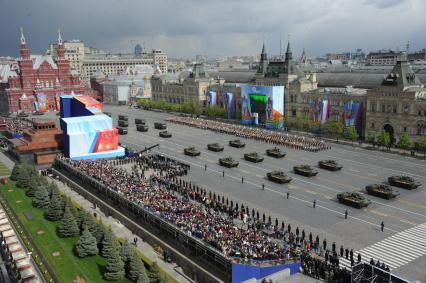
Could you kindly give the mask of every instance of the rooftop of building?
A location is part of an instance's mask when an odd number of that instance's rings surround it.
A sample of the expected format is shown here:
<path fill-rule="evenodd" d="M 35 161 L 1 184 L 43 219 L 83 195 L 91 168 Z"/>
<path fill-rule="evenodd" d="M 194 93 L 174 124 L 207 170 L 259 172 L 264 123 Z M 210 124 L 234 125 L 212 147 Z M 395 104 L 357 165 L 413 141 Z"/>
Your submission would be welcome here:
<path fill-rule="evenodd" d="M 355 88 L 351 86 L 346 86 L 348 87 L 328 87 L 315 89 L 307 92 L 307 93 L 314 94 L 320 94 L 328 96 L 348 95 L 355 96 L 365 96 L 367 93 L 367 89 L 359 88 Z"/>

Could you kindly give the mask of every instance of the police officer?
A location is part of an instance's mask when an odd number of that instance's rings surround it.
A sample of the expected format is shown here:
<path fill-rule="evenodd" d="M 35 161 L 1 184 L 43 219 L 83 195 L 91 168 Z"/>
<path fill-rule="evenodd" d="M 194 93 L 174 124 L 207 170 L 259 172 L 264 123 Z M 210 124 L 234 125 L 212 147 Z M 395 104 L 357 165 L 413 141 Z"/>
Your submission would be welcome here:
<path fill-rule="evenodd" d="M 327 248 L 327 242 L 325 238 L 323 241 L 323 249 L 326 250 Z"/>
<path fill-rule="evenodd" d="M 340 250 L 340 257 L 343 257 L 344 255 L 344 250 L 343 245 L 341 245 Z"/>
<path fill-rule="evenodd" d="M 332 244 L 332 252 L 335 252 L 336 250 L 336 244 L 334 241 Z"/>
<path fill-rule="evenodd" d="M 361 261 L 361 255 L 362 254 L 358 253 L 357 262 L 360 263 Z"/>
<path fill-rule="evenodd" d="M 349 250 L 347 247 L 345 250 L 345 258 L 348 259 L 349 257 Z"/>
<path fill-rule="evenodd" d="M 263 192 L 265 190 L 265 186 L 263 182 L 262 187 Z"/>
<path fill-rule="evenodd" d="M 309 236 L 309 242 L 312 243 L 313 239 L 312 233 L 310 231 Z"/>
<path fill-rule="evenodd" d="M 297 226 L 296 231 L 296 236 L 299 236 L 299 228 Z"/>
<path fill-rule="evenodd" d="M 348 217 L 348 210 L 346 208 L 345 213 L 345 219 L 349 218 Z"/>
<path fill-rule="evenodd" d="M 243 185 L 244 181 L 244 176 L 243 175 L 241 180 Z"/>
<path fill-rule="evenodd" d="M 384 221 L 382 221 L 381 224 L 381 232 L 385 231 L 384 230 Z"/>
<path fill-rule="evenodd" d="M 222 176 L 225 177 L 225 171 L 223 169 Z"/>
<path fill-rule="evenodd" d="M 314 198 L 313 203 L 313 208 L 317 207 L 316 206 L 316 200 Z"/>
<path fill-rule="evenodd" d="M 353 249 L 351 249 L 350 252 L 350 257 L 352 261 L 354 257 Z"/>
<path fill-rule="evenodd" d="M 289 191 L 287 191 L 286 196 L 287 199 L 289 199 Z"/>

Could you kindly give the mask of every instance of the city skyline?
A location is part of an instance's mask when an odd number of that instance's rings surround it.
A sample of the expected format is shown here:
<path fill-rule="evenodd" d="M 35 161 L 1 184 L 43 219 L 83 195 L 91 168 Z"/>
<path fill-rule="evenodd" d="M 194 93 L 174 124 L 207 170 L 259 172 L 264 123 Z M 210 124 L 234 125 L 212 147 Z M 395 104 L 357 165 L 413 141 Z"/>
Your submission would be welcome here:
<path fill-rule="evenodd" d="M 426 47 L 426 40 L 422 36 L 422 27 L 426 22 L 422 16 L 426 10 L 426 3 L 419 0 L 320 1 L 307 0 L 302 3 L 291 0 L 284 3 L 280 1 L 257 2 L 250 0 L 241 0 L 230 3 L 223 1 L 214 1 L 207 3 L 201 3 L 190 0 L 181 5 L 165 1 L 154 2 L 150 1 L 109 1 L 104 4 L 96 0 L 65 2 L 59 3 L 47 0 L 35 1 L 4 1 L 2 6 L 10 12 L 0 19 L 1 25 L 10 27 L 3 34 L 0 56 L 17 56 L 17 46 L 19 42 L 19 27 L 23 25 L 31 53 L 44 53 L 51 42 L 55 41 L 58 27 L 63 31 L 64 39 L 80 39 L 90 46 L 101 48 L 108 52 L 131 52 L 136 43 L 144 44 L 147 50 L 155 48 L 164 50 L 172 57 L 194 58 L 196 54 L 207 54 L 210 58 L 240 55 L 258 55 L 263 41 L 269 54 L 280 54 L 280 37 L 283 50 L 287 42 L 287 35 L 291 33 L 291 42 L 295 56 L 299 56 L 305 47 L 308 56 L 319 56 L 332 52 L 353 51 L 360 47 L 366 52 L 384 49 L 397 49 L 404 50 L 406 43 L 410 40 L 410 50 L 418 50 Z M 81 12 L 75 13 L 76 8 Z"/>

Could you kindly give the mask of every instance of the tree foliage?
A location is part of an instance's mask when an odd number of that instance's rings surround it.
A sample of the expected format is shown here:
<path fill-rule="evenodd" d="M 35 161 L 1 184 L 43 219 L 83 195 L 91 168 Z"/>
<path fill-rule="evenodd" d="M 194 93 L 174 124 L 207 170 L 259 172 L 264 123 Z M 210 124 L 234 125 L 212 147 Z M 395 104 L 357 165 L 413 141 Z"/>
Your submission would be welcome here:
<path fill-rule="evenodd" d="M 76 254 L 80 257 L 84 257 L 96 255 L 98 253 L 98 249 L 95 237 L 92 236 L 92 235 L 87 228 L 88 227 L 84 227 L 82 234 L 80 238 L 77 242 L 75 248 Z"/>
<path fill-rule="evenodd" d="M 48 211 L 45 213 L 45 217 L 47 220 L 54 221 L 60 220 L 63 217 L 64 201 L 58 190 L 53 190 L 50 202 L 48 207 Z"/>
<path fill-rule="evenodd" d="M 71 207 L 69 207 L 73 205 L 67 203 L 63 217 L 61 223 L 58 228 L 58 235 L 61 237 L 73 237 L 79 235 L 80 230 L 74 217 L 74 216 L 71 211 Z"/>
<path fill-rule="evenodd" d="M 119 255 L 118 249 L 118 245 L 112 249 L 107 258 L 107 264 L 106 264 L 104 276 L 106 280 L 115 281 L 119 280 L 123 278 L 125 273 L 124 267 L 124 263 Z"/>
<path fill-rule="evenodd" d="M 374 143 L 375 141 L 375 136 L 373 132 L 368 132 L 366 136 L 366 142 L 370 143 Z"/>
<path fill-rule="evenodd" d="M 426 156 L 426 133 L 422 133 L 424 134 L 422 135 L 418 144 L 418 146 L 419 150 L 423 151 L 425 156 Z"/>
<path fill-rule="evenodd" d="M 16 163 L 13 168 L 10 176 L 10 179 L 14 181 L 17 181 L 19 177 L 19 175 L 21 172 L 23 166 L 24 165 L 20 163 Z"/>
<path fill-rule="evenodd" d="M 403 134 L 401 138 L 398 142 L 398 144 L 397 144 L 399 148 L 401 148 L 405 150 L 409 148 L 412 144 L 412 142 L 409 137 L 408 133 L 403 133 Z"/>
<path fill-rule="evenodd" d="M 356 126 L 350 126 L 348 129 L 348 137 L 347 137 L 351 142 L 352 140 L 352 143 L 357 140 L 359 136 L 357 131 L 355 127 Z"/>
<path fill-rule="evenodd" d="M 117 240 L 111 229 L 111 227 L 108 227 L 105 232 L 104 235 L 102 242 L 102 256 L 107 258 L 114 252 L 118 249 L 119 249 L 119 245 Z"/>
<path fill-rule="evenodd" d="M 391 139 L 389 133 L 385 131 L 382 131 L 378 137 L 378 142 L 381 146 L 388 147 L 390 144 L 391 143 Z"/>
<path fill-rule="evenodd" d="M 128 267 L 128 264 L 132 255 L 134 251 L 134 249 L 131 244 L 127 241 L 125 241 L 123 245 L 121 247 L 120 251 L 120 255 L 122 259 L 125 264 L 126 267 Z"/>
<path fill-rule="evenodd" d="M 342 124 L 338 121 L 333 120 L 329 120 L 327 124 L 326 125 L 326 132 L 332 137 L 338 139 L 338 137 L 342 135 L 343 131 L 343 129 Z"/>
<path fill-rule="evenodd" d="M 44 208 L 49 206 L 50 201 L 50 197 L 46 187 L 40 186 L 36 187 L 34 197 L 34 198 L 32 202 L 33 206 L 37 208 Z"/>
<path fill-rule="evenodd" d="M 136 281 L 139 277 L 140 273 L 146 273 L 146 270 L 143 263 L 141 259 L 137 254 L 134 250 L 130 258 L 128 269 L 128 276 L 131 280 Z"/>
<path fill-rule="evenodd" d="M 160 270 L 158 266 L 157 262 L 154 261 L 150 267 L 149 270 L 148 274 L 149 280 L 150 283 L 159 283 L 161 279 L 160 272 Z"/>

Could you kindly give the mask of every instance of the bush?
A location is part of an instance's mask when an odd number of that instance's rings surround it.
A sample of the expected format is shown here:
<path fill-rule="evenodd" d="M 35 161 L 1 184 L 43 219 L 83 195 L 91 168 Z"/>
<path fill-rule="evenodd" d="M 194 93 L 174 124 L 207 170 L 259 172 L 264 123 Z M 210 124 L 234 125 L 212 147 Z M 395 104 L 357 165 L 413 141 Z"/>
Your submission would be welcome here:
<path fill-rule="evenodd" d="M 74 217 L 71 211 L 70 205 L 67 205 L 65 208 L 64 216 L 63 216 L 61 225 L 58 228 L 58 235 L 61 237 L 73 237 L 79 235 L 80 230 Z"/>
<path fill-rule="evenodd" d="M 107 264 L 105 268 L 105 271 L 104 276 L 106 280 L 115 281 L 119 280 L 123 278 L 125 273 L 124 268 L 124 264 L 118 252 L 118 246 L 114 246 L 116 247 L 112 248 L 110 253 L 107 259 Z"/>

